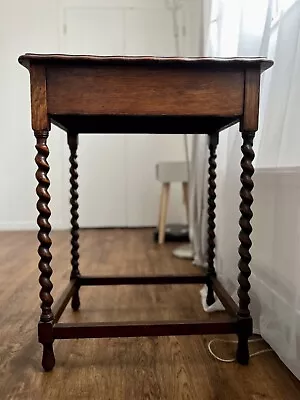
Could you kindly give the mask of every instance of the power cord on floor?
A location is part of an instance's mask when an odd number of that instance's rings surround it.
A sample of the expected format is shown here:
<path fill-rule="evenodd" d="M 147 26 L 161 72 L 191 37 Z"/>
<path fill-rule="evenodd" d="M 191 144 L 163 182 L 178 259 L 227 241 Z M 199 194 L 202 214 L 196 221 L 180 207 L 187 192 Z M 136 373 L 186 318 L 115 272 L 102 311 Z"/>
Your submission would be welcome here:
<path fill-rule="evenodd" d="M 222 362 L 230 363 L 235 361 L 236 360 L 235 358 L 231 359 L 223 359 L 217 356 L 213 351 L 211 347 L 213 343 L 218 342 L 229 343 L 233 343 L 237 344 L 239 342 L 236 340 L 232 340 L 216 339 L 212 339 L 208 344 L 208 349 L 211 355 L 216 359 Z M 266 349 L 264 349 L 250 354 L 250 357 L 253 357 L 267 352 L 271 352 L 274 351 L 270 348 Z M 249 340 L 249 344 L 250 343 L 260 342 L 264 340 L 262 339 L 251 339 L 253 340 Z"/>

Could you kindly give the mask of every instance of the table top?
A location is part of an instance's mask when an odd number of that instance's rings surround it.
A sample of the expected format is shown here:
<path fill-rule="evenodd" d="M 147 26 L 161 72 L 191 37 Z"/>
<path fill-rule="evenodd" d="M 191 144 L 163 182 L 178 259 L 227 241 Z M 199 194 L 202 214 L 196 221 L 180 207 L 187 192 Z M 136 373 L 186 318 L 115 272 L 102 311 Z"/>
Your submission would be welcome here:
<path fill-rule="evenodd" d="M 170 66 L 174 67 L 179 66 L 192 66 L 201 68 L 229 66 L 235 68 L 255 67 L 259 66 L 262 72 L 273 65 L 273 61 L 267 59 L 262 57 L 255 57 L 239 58 L 241 57 L 229 58 L 189 57 L 164 57 L 142 56 L 137 57 L 129 56 L 106 56 L 84 55 L 50 54 L 41 54 L 27 53 L 19 57 L 19 63 L 28 68 L 31 62 L 33 63 L 56 64 L 61 65 L 65 64 L 70 65 L 82 65 L 86 66 L 99 65 L 153 65 Z"/>

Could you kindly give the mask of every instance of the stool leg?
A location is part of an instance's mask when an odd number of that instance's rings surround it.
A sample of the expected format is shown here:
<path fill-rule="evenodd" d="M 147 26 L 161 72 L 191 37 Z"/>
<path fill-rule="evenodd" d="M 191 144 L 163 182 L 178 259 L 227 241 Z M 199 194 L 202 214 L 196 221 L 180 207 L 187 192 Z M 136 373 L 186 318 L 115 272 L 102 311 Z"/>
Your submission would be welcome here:
<path fill-rule="evenodd" d="M 242 132 L 243 142 L 241 149 L 243 154 L 241 162 L 242 171 L 241 178 L 242 187 L 240 192 L 241 200 L 240 208 L 241 216 L 239 223 L 241 229 L 239 236 L 240 243 L 239 250 L 240 260 L 238 266 L 240 272 L 238 278 L 239 285 L 238 292 L 239 301 L 238 318 L 238 344 L 236 356 L 237 361 L 241 364 L 248 364 L 249 358 L 248 338 L 252 335 L 252 320 L 249 309 L 250 298 L 248 293 L 251 287 L 249 281 L 251 271 L 249 266 L 251 259 L 250 249 L 252 245 L 250 237 L 252 230 L 251 221 L 253 214 L 251 210 L 251 206 L 253 202 L 252 192 L 254 185 L 252 178 L 254 172 L 254 168 L 252 163 L 254 158 L 253 144 L 254 132 Z"/>
<path fill-rule="evenodd" d="M 159 244 L 163 244 L 165 240 L 165 230 L 167 214 L 169 195 L 170 188 L 170 184 L 169 182 L 167 183 L 163 183 L 162 188 L 160 206 L 159 230 L 158 241 Z"/>
<path fill-rule="evenodd" d="M 209 156 L 208 163 L 209 161 L 208 176 L 208 226 L 207 231 L 208 237 L 207 242 L 208 246 L 207 251 L 207 262 L 208 266 L 207 275 L 207 286 L 208 290 L 207 295 L 206 302 L 208 306 L 212 305 L 215 301 L 214 295 L 213 291 L 211 278 L 216 276 L 216 273 L 214 265 L 215 255 L 215 223 L 216 213 L 215 215 L 216 202 L 215 204 L 216 194 L 216 152 L 219 136 L 218 132 L 209 135 Z"/>
<path fill-rule="evenodd" d="M 189 189 L 188 182 L 182 182 L 182 186 L 183 194 L 184 203 L 186 210 L 187 223 L 189 223 Z"/>
<path fill-rule="evenodd" d="M 38 197 L 37 205 L 38 215 L 37 222 L 39 227 L 38 238 L 40 244 L 38 250 L 40 260 L 38 266 L 41 273 L 39 278 L 39 282 L 41 286 L 40 294 L 41 304 L 41 312 L 38 330 L 39 341 L 43 346 L 42 366 L 46 372 L 52 370 L 55 364 L 55 359 L 53 349 L 53 315 L 51 307 L 53 303 L 53 299 L 51 293 L 53 285 L 50 279 L 52 272 L 50 264 L 52 259 L 50 248 L 52 244 L 50 237 L 51 226 L 49 220 L 51 212 L 48 206 L 50 199 L 50 195 L 48 192 L 50 182 L 47 175 L 49 170 L 49 166 L 47 159 L 49 152 L 47 144 L 47 140 L 49 133 L 46 129 L 45 131 L 35 131 L 37 153 L 35 160 L 38 168 L 36 174 L 36 178 L 38 182 L 36 190 Z"/>
<path fill-rule="evenodd" d="M 68 133 L 68 143 L 70 151 L 70 158 L 69 156 L 70 168 L 69 170 L 70 174 L 70 184 L 71 186 L 70 191 L 71 217 L 71 231 L 70 229 L 71 237 L 71 260 L 72 270 L 70 275 L 70 279 L 76 279 L 80 276 L 79 265 L 79 227 L 78 220 L 79 216 L 78 211 L 78 175 L 77 170 L 78 166 L 77 159 L 78 137 L 78 133 Z M 71 306 L 74 311 L 78 311 L 80 307 L 79 288 L 77 288 L 72 297 Z"/>

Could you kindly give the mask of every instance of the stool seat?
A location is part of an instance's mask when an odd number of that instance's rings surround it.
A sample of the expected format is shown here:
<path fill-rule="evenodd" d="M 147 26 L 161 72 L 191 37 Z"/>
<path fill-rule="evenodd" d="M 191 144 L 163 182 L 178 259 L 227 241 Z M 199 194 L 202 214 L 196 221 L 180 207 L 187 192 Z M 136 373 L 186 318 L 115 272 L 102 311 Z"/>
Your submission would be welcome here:
<path fill-rule="evenodd" d="M 174 161 L 172 162 L 159 162 L 156 166 L 156 179 L 162 183 L 167 182 L 188 182 L 188 163 L 184 161 Z"/>

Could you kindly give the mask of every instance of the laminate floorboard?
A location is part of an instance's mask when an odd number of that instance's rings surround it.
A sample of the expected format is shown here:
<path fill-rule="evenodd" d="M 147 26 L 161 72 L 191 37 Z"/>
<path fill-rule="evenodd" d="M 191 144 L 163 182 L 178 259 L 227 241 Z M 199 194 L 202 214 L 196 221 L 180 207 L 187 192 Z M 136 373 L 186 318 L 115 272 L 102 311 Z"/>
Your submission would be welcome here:
<path fill-rule="evenodd" d="M 43 373 L 40 365 L 41 347 L 37 341 L 36 325 L 39 317 L 37 240 L 35 232 L 0 232 L 0 399 L 66 400 L 70 399 L 121 400 L 180 400 L 262 400 L 300 400 L 300 384 L 274 353 L 267 353 L 252 359 L 248 368 L 235 363 L 225 364 L 212 358 L 207 349 L 207 344 L 211 337 L 205 336 L 67 340 L 55 342 L 56 368 L 50 373 Z M 165 285 L 161 286 L 129 286 L 81 287 L 81 310 L 75 314 L 68 306 L 60 321 L 103 321 L 171 319 L 216 319 L 222 317 L 222 313 L 208 314 L 203 311 L 199 294 L 199 285 Z M 109 274 L 194 273 L 196 268 L 190 262 L 172 257 L 171 251 L 174 245 L 168 244 L 161 246 L 153 243 L 151 229 L 112 229 L 108 230 L 82 230 L 80 240 L 80 262 L 82 274 Z M 68 282 L 70 270 L 70 249 L 68 232 L 61 231 L 52 233 L 53 245 L 51 249 L 53 254 L 53 298 L 57 298 Z M 216 344 L 218 354 L 228 357 L 234 356 L 235 344 Z M 251 344 L 251 352 L 266 347 L 265 343 Z"/>

